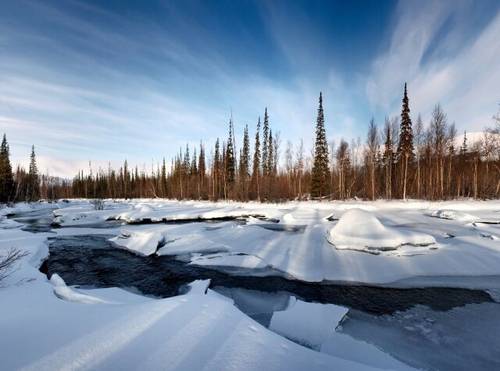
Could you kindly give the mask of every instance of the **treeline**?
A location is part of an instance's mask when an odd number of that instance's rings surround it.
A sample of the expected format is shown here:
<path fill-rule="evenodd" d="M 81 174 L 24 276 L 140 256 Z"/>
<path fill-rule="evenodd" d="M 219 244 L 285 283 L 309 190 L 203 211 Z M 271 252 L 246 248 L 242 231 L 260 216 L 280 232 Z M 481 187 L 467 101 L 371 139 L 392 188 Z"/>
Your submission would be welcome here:
<path fill-rule="evenodd" d="M 34 146 L 32 146 L 29 167 L 27 171 L 19 165 L 14 172 L 10 161 L 10 150 L 5 133 L 4 133 L 0 149 L 0 203 L 21 202 L 19 201 L 33 202 L 42 199 L 51 199 L 64 198 L 72 196 L 72 190 L 71 181 L 45 175 L 40 175 L 37 166 Z"/>
<path fill-rule="evenodd" d="M 465 197 L 486 199 L 500 197 L 500 114 L 494 116 L 494 127 L 487 129 L 480 139 L 469 143 L 465 131 L 463 142 L 456 146 L 457 131 L 439 104 L 434 108 L 429 124 L 425 127 L 420 115 L 412 122 L 407 88 L 405 83 L 400 116 L 389 118 L 380 126 L 372 119 L 369 123 L 365 142 L 360 139 L 348 142 L 342 138 L 339 143 L 327 141 L 323 108 L 323 98 L 320 92 L 316 123 L 316 137 L 312 151 L 307 154 L 302 140 L 295 145 L 288 141 L 283 149 L 279 133 L 272 131 L 268 110 L 264 111 L 263 120 L 258 119 L 254 136 L 250 137 L 248 125 L 244 127 L 241 148 L 237 148 L 232 117 L 229 122 L 227 138 L 217 140 L 210 150 L 202 143 L 194 148 L 187 145 L 168 164 L 165 160 L 150 172 L 129 167 L 127 161 L 118 169 L 99 169 L 96 173 L 80 171 L 71 183 L 47 178 L 40 180 L 40 195 L 45 198 L 81 197 L 90 198 L 127 198 L 150 197 L 214 200 L 228 199 L 246 201 L 250 200 L 275 201 L 314 199 L 347 199 L 351 198 L 374 199 L 401 199 L 412 198 L 438 200 Z M 32 166 L 26 174 L 19 170 L 14 178 L 21 196 L 28 200 L 34 199 L 35 194 L 22 184 L 33 184 Z"/>

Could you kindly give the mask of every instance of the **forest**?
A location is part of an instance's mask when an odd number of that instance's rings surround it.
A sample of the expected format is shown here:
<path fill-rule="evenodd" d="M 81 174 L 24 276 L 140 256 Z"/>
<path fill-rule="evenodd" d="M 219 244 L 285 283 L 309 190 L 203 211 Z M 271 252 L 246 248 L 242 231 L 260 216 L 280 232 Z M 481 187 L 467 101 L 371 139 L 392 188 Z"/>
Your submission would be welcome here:
<path fill-rule="evenodd" d="M 386 119 L 381 127 L 372 119 L 368 125 L 366 138 L 349 141 L 342 139 L 337 143 L 327 140 L 323 107 L 323 95 L 319 94 L 315 139 L 310 153 L 306 152 L 303 140 L 295 144 L 289 141 L 282 147 L 279 133 L 273 133 L 268 108 L 257 122 L 254 136 L 250 137 L 248 124 L 244 128 L 241 148 L 237 148 L 232 117 L 229 121 L 227 137 L 217 139 L 213 148 L 208 149 L 202 141 L 196 149 L 187 145 L 169 162 L 164 160 L 149 172 L 130 167 L 127 161 L 118 169 L 82 170 L 71 180 L 39 174 L 33 146 L 28 172 L 19 165 L 14 172 L 10 164 L 8 140 L 4 134 L 0 155 L 0 202 L 33 201 L 40 199 L 79 198 L 159 198 L 209 200 L 226 200 L 274 202 L 315 199 L 327 200 L 364 199 L 416 199 L 439 200 L 459 198 L 490 199 L 500 196 L 500 113 L 492 118 L 492 127 L 486 128 L 481 138 L 469 142 L 465 131 L 461 143 L 456 143 L 457 131 L 439 104 L 434 107 L 429 124 L 425 125 L 419 114 L 413 122 L 410 113 L 410 105 L 406 83 L 402 101 L 401 115 Z"/>

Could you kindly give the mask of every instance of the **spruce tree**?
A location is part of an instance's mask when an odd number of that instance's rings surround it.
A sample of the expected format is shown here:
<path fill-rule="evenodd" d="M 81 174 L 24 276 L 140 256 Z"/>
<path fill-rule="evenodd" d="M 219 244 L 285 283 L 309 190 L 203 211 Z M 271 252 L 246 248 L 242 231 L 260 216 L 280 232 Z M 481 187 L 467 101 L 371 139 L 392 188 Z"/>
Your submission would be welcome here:
<path fill-rule="evenodd" d="M 252 186 L 256 193 L 257 199 L 261 200 L 260 199 L 260 184 L 259 180 L 260 174 L 260 162 L 261 158 L 260 147 L 260 118 L 259 116 L 255 137 L 255 144 L 253 160 L 252 181 Z"/>
<path fill-rule="evenodd" d="M 239 170 L 240 181 L 244 187 L 249 175 L 249 159 L 250 145 L 249 140 L 248 125 L 246 125 L 244 129 L 243 141 L 243 145 L 242 150 L 240 155 L 240 159 Z"/>
<path fill-rule="evenodd" d="M 263 176 L 267 176 L 269 173 L 269 167 L 268 169 L 269 161 L 269 119 L 267 110 L 266 106 L 265 110 L 263 126 L 263 133 L 262 156 L 262 170 Z"/>
<path fill-rule="evenodd" d="M 36 201 L 40 198 L 40 193 L 39 178 L 36 160 L 35 150 L 33 144 L 30 158 L 30 162 L 28 176 L 28 178 L 27 201 L 31 202 Z"/>
<path fill-rule="evenodd" d="M 203 189 L 205 185 L 206 169 L 205 153 L 205 149 L 202 143 L 200 143 L 200 151 L 198 163 L 198 167 L 200 182 L 200 187 Z"/>
<path fill-rule="evenodd" d="M 402 175 L 403 187 L 402 196 L 403 194 L 403 199 L 406 199 L 406 193 L 408 174 L 408 167 L 413 155 L 414 148 L 413 145 L 413 135 L 412 124 L 410 116 L 409 100 L 407 93 L 407 85 L 405 82 L 404 90 L 404 94 L 402 102 L 402 108 L 400 128 L 398 150 L 397 148 L 398 161 L 400 165 Z"/>
<path fill-rule="evenodd" d="M 326 133 L 324 123 L 324 115 L 322 103 L 322 94 L 320 91 L 318 113 L 316 127 L 316 137 L 314 151 L 314 159 L 311 177 L 311 197 L 320 197 L 328 194 L 329 164 L 328 143 L 327 145 Z"/>
<path fill-rule="evenodd" d="M 227 144 L 226 149 L 226 159 L 225 164 L 226 176 L 226 180 L 228 185 L 232 185 L 235 180 L 235 175 L 236 167 L 234 149 L 234 131 L 232 118 L 229 123 L 229 135 Z"/>
<path fill-rule="evenodd" d="M 11 201 L 14 194 L 14 180 L 11 166 L 9 156 L 10 155 L 9 146 L 7 142 L 6 136 L 4 133 L 0 149 L 0 203 L 6 203 Z"/>

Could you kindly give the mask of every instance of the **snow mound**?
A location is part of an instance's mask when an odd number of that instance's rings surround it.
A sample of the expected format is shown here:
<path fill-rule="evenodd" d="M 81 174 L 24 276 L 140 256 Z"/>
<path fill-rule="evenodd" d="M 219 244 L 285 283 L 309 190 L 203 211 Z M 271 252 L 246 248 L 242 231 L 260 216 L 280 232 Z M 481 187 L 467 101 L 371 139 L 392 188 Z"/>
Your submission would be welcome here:
<path fill-rule="evenodd" d="M 286 214 L 284 214 L 282 218 L 281 223 L 286 224 L 297 224 L 297 221 L 293 215 L 294 214 L 288 213 Z"/>
<path fill-rule="evenodd" d="M 101 299 L 90 295 L 88 295 L 79 293 L 74 290 L 66 285 L 65 281 L 57 274 L 55 273 L 51 275 L 50 281 L 54 288 L 53 290 L 55 295 L 59 298 L 63 300 L 85 304 L 96 304 L 109 303 Z"/>
<path fill-rule="evenodd" d="M 398 229 L 385 226 L 371 213 L 367 211 L 359 209 L 351 209 L 343 214 L 336 225 L 327 233 L 327 240 L 334 245 L 338 249 L 348 249 L 372 252 L 379 250 L 393 250 L 403 245 L 430 245 L 436 242 L 432 236 L 407 230 Z"/>
<path fill-rule="evenodd" d="M 123 248 L 142 255 L 146 256 L 154 254 L 157 250 L 165 244 L 165 237 L 162 233 L 155 231 L 132 231 L 122 230 L 119 236 L 109 239 L 112 244 L 120 248 Z"/>
<path fill-rule="evenodd" d="M 468 222 L 470 222 L 478 220 L 478 218 L 470 214 L 458 211 L 452 210 L 435 210 L 429 214 L 430 216 L 442 219 L 453 220 Z"/>

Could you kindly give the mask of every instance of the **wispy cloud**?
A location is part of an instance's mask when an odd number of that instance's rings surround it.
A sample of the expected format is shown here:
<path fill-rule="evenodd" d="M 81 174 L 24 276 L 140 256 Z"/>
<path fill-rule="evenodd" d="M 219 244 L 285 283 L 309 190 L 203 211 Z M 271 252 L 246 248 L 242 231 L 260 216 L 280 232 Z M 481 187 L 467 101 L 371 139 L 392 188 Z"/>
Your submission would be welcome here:
<path fill-rule="evenodd" d="M 408 82 L 413 113 L 421 112 L 427 120 L 434 105 L 440 102 L 450 114 L 450 119 L 455 121 L 459 127 L 471 130 L 479 130 L 488 125 L 499 101 L 500 71 L 498 67 L 498 59 L 500 55 L 500 44 L 497 39 L 500 32 L 500 13 L 495 9 L 494 16 L 484 28 L 470 40 L 466 36 L 463 23 L 470 14 L 472 2 L 407 2 L 400 2 L 395 15 L 395 23 L 388 48 L 375 59 L 366 84 L 366 94 L 374 110 L 396 113 L 399 108 L 403 83 Z M 462 43 L 458 49 L 450 52 L 460 39 Z"/>

